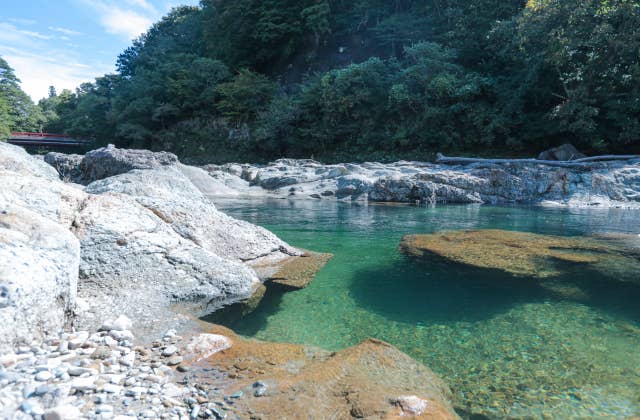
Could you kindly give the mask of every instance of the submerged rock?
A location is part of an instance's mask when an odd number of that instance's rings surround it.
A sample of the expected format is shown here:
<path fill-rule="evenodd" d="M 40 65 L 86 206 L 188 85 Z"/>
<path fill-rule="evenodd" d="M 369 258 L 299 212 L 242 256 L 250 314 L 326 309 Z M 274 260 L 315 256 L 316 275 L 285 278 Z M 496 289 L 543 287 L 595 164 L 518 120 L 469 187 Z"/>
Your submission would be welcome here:
<path fill-rule="evenodd" d="M 476 267 L 501 270 L 515 276 L 542 278 L 557 276 L 566 272 L 575 264 L 587 265 L 610 275 L 613 265 L 626 267 L 629 273 L 633 273 L 628 266 L 634 266 L 640 269 L 640 262 L 626 250 L 589 238 L 562 237 L 504 230 L 461 230 L 419 235 L 406 235 L 399 246 L 404 253 L 419 257 L 437 257 L 458 263 Z"/>
<path fill-rule="evenodd" d="M 223 385 L 225 393 L 234 399 L 233 406 L 242 417 L 267 418 L 385 418 L 458 419 L 451 405 L 452 394 L 447 385 L 428 368 L 418 363 L 391 345 L 378 340 L 369 339 L 356 346 L 334 353 L 298 345 L 271 343 L 242 339 L 223 327 L 214 327 L 212 332 L 231 338 L 233 346 L 208 358 L 209 365 L 221 370 L 228 376 L 235 377 L 234 382 Z"/>
<path fill-rule="evenodd" d="M 262 278 L 266 278 L 272 283 L 292 289 L 304 289 L 314 278 L 317 273 L 334 255 L 326 253 L 318 253 L 311 251 L 306 251 L 300 256 L 292 257 L 279 261 L 274 262 L 269 258 L 263 258 L 255 261 L 250 264 Z"/>

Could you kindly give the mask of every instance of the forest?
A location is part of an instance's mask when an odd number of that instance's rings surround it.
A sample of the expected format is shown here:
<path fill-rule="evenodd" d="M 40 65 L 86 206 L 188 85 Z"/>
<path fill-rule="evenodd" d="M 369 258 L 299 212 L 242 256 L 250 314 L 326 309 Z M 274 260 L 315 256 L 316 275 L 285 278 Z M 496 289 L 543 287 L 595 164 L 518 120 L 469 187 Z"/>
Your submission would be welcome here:
<path fill-rule="evenodd" d="M 585 152 L 640 152 L 640 0 L 203 0 L 199 7 L 176 7 L 117 57 L 116 71 L 79 86 L 75 91 L 51 89 L 49 96 L 35 104 L 22 90 L 10 64 L 0 58 L 0 139 L 12 131 L 60 132 L 92 140 L 96 146 L 113 143 L 120 147 L 171 151 L 190 162 L 265 161 L 280 157 L 311 158 L 327 161 L 395 160 L 400 159 L 427 160 L 437 152 L 487 156 L 527 156 L 563 143 L 571 143 Z"/>

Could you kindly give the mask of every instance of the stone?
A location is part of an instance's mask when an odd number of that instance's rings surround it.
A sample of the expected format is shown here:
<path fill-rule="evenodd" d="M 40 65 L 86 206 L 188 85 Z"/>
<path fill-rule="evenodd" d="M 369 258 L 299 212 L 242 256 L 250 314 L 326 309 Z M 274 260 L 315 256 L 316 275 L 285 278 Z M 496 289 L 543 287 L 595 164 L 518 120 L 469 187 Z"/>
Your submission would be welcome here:
<path fill-rule="evenodd" d="M 199 334 L 191 339 L 185 350 L 185 355 L 190 361 L 195 362 L 208 358 L 221 351 L 231 348 L 232 342 L 228 337 L 218 334 Z"/>
<path fill-rule="evenodd" d="M 33 400 L 26 400 L 22 402 L 21 406 L 21 410 L 26 414 L 34 416 L 39 416 L 45 413 L 41 406 L 37 401 Z"/>
<path fill-rule="evenodd" d="M 79 377 L 72 380 L 70 384 L 71 388 L 77 391 L 86 392 L 95 390 L 96 388 L 95 382 L 97 378 L 94 376 L 87 377 Z"/>
<path fill-rule="evenodd" d="M 50 180 L 58 180 L 58 175 L 56 170 L 43 161 L 34 157 L 29 155 L 23 148 L 4 142 L 0 142 L 0 168 L 24 176 L 24 175 L 33 176 Z"/>
<path fill-rule="evenodd" d="M 133 325 L 132 321 L 127 317 L 125 315 L 121 315 L 113 321 L 111 323 L 111 330 L 122 331 L 128 331 L 132 329 Z"/>
<path fill-rule="evenodd" d="M 563 145 L 550 149 L 540 153 L 537 160 L 569 161 L 584 158 L 587 156 L 580 152 L 571 144 L 563 144 Z"/>
<path fill-rule="evenodd" d="M 103 388 L 103 391 L 109 394 L 119 394 L 122 392 L 123 388 L 122 386 L 111 383 L 110 383 L 103 385 L 102 390 Z"/>
<path fill-rule="evenodd" d="M 178 348 L 176 346 L 172 345 L 169 346 L 168 346 L 162 351 L 162 355 L 165 357 L 169 357 L 174 355 L 174 354 L 178 352 Z"/>
<path fill-rule="evenodd" d="M 83 182 L 80 166 L 84 156 L 75 154 L 69 154 L 54 152 L 49 152 L 44 157 L 44 161 L 53 167 L 58 173 L 61 180 L 69 182 L 79 183 Z"/>
<path fill-rule="evenodd" d="M 87 183 L 128 172 L 135 169 L 149 169 L 167 166 L 172 166 L 178 163 L 177 157 L 173 154 L 165 152 L 153 152 L 146 150 L 141 150 L 119 149 L 110 144 L 109 146 L 88 152 L 83 158 L 79 166 L 79 170 L 81 173 L 81 180 Z"/>
<path fill-rule="evenodd" d="M 401 396 L 394 400 L 393 403 L 399 406 L 402 411 L 403 415 L 415 416 L 419 416 L 424 414 L 428 410 L 429 406 L 429 402 L 414 395 L 410 396 Z"/>
<path fill-rule="evenodd" d="M 80 411 L 77 407 L 70 405 L 62 405 L 64 406 L 59 406 L 46 411 L 44 415 L 44 420 L 69 420 L 78 419 L 82 416 Z"/>
<path fill-rule="evenodd" d="M 42 371 L 38 373 L 37 373 L 35 377 L 36 381 L 37 381 L 45 382 L 49 380 L 54 376 L 48 371 Z"/>
<path fill-rule="evenodd" d="M 91 357 L 93 359 L 104 360 L 110 358 L 112 353 L 111 347 L 107 346 L 99 346 L 95 348 L 96 349 L 92 352 Z"/>
<path fill-rule="evenodd" d="M 120 364 L 121 364 L 128 367 L 133 367 L 133 366 L 135 362 L 135 352 L 130 352 L 119 359 Z"/>
<path fill-rule="evenodd" d="M 170 366 L 174 366 L 178 365 L 183 362 L 183 357 L 179 356 L 173 356 L 169 358 L 166 363 Z"/>

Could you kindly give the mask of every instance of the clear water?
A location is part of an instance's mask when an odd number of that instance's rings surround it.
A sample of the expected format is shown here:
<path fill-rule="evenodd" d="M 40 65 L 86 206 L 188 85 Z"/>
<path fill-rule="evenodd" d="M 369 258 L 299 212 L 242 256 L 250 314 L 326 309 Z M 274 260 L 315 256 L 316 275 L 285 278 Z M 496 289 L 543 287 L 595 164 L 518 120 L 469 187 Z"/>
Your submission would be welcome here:
<path fill-rule="evenodd" d="M 402 235 L 466 228 L 493 228 L 571 236 L 601 233 L 640 233 L 640 212 L 617 210 L 550 210 L 518 207 L 454 206 L 422 207 L 293 201 L 217 201 L 218 207 L 230 214 L 268 228 L 293 245 L 336 255 L 307 289 L 286 294 L 272 289 L 255 312 L 243 318 L 213 314 L 211 321 L 221 323 L 246 336 L 266 340 L 310 344 L 337 351 L 371 336 L 388 341 L 434 370 L 453 388 L 456 407 L 463 416 L 482 415 L 492 418 L 625 418 L 640 414 L 640 285 L 586 270 L 553 280 L 551 289 L 538 280 L 518 278 L 488 270 L 466 268 L 450 264 L 425 264 L 405 257 L 397 251 Z"/>

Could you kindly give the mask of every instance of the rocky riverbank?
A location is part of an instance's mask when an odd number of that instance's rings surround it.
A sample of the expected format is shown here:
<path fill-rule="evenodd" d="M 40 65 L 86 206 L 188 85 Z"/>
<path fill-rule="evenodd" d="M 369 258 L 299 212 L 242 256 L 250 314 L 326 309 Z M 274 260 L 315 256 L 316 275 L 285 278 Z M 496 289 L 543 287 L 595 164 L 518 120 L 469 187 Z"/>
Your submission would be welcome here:
<path fill-rule="evenodd" d="M 457 418 L 451 406 L 449 388 L 434 374 L 388 344 L 373 340 L 337 353 L 302 347 L 245 341 L 227 330 L 206 334 L 211 327 L 196 319 L 233 303 L 255 306 L 270 281 L 289 288 L 303 288 L 331 256 L 293 248 L 265 229 L 232 218 L 218 211 L 208 197 L 221 192 L 221 184 L 202 169 L 182 165 L 173 154 L 103 148 L 80 157 L 52 154 L 46 158 L 55 168 L 17 147 L 0 143 L 0 320 L 0 417 L 48 419 L 103 418 L 266 418 L 298 417 L 313 412 L 316 417 L 421 418 Z"/>
<path fill-rule="evenodd" d="M 202 167 L 221 184 L 218 195 L 259 195 L 279 198 L 356 201 L 419 203 L 538 204 L 548 206 L 622 208 L 640 208 L 640 160 L 594 163 L 584 167 L 565 168 L 533 163 L 474 163 L 462 165 L 449 165 L 404 161 L 387 164 L 375 163 L 325 165 L 311 160 L 282 159 L 264 166 L 244 164 L 209 165 Z"/>

